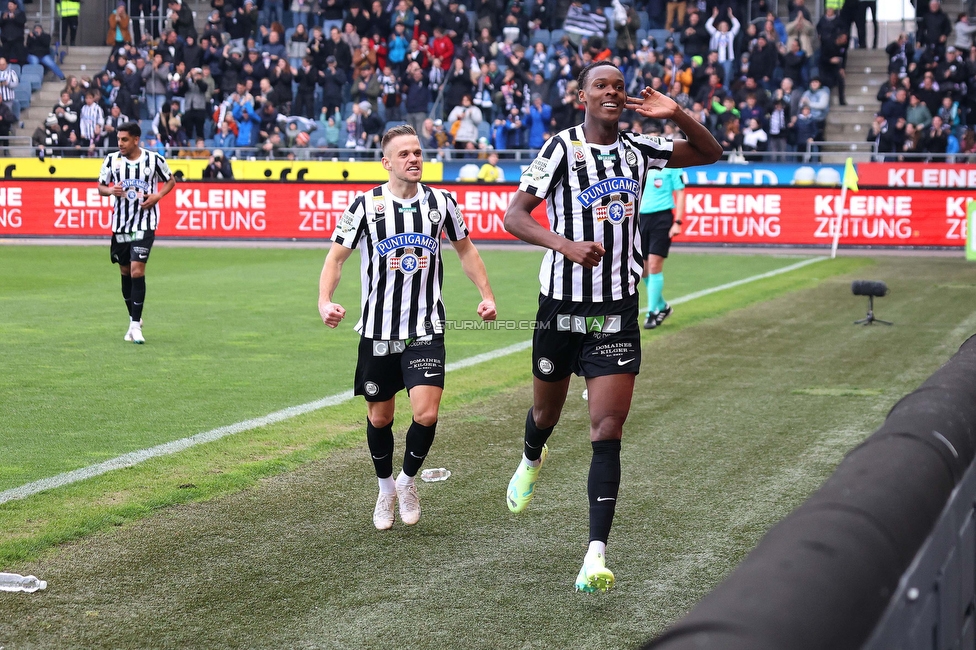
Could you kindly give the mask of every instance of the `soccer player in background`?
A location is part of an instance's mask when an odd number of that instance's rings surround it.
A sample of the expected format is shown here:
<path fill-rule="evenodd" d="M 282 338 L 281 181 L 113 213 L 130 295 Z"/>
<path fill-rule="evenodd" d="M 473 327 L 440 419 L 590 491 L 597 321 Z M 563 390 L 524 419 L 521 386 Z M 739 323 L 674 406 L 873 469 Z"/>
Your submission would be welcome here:
<path fill-rule="evenodd" d="M 382 164 L 389 174 L 389 182 L 358 195 L 338 221 L 320 279 L 319 311 L 324 323 L 334 329 L 345 316 L 345 308 L 332 300 L 344 263 L 358 246 L 361 255 L 362 315 L 355 328 L 361 335 L 354 386 L 355 394 L 364 396 L 367 404 L 366 439 L 380 486 L 373 517 L 374 526 L 381 531 L 392 528 L 397 500 L 402 523 L 416 525 L 421 513 L 415 478 L 434 440 L 445 370 L 445 310 L 442 300 L 441 233 L 447 235 L 460 258 L 462 269 L 482 295 L 476 312 L 484 320 L 496 319 L 494 299 L 483 261 L 471 240 L 453 195 L 422 184 L 423 154 L 415 129 L 405 124 L 388 130 L 382 140 Z M 393 474 L 394 439 L 392 429 L 396 394 L 406 387 L 414 418 L 406 434 L 402 470 L 394 481 Z"/>
<path fill-rule="evenodd" d="M 673 309 L 663 298 L 664 275 L 663 270 L 664 261 L 668 256 L 673 237 L 681 233 L 684 210 L 684 193 L 687 177 L 683 170 L 669 167 L 664 169 L 652 169 L 648 173 L 641 200 L 639 214 L 641 240 L 644 258 L 643 277 L 648 295 L 648 309 L 644 329 L 654 329 L 662 324 L 665 319 L 673 313 Z"/>
<path fill-rule="evenodd" d="M 140 147 L 141 128 L 137 123 L 127 122 L 117 128 L 119 150 L 106 156 L 99 175 L 98 188 L 100 196 L 115 196 L 110 251 L 111 262 L 118 264 L 121 273 L 122 293 L 130 318 L 124 340 L 138 344 L 145 343 L 142 328 L 142 315 L 146 293 L 145 269 L 154 241 L 154 234 L 159 222 L 159 201 L 175 187 L 176 181 L 164 158 L 159 154 Z"/>
<path fill-rule="evenodd" d="M 620 480 L 620 442 L 641 360 L 638 289 L 643 267 L 637 208 L 649 169 L 709 164 L 721 157 L 722 149 L 709 132 L 668 97 L 645 87 L 638 97 L 627 97 L 623 73 L 607 60 L 588 65 L 579 73 L 579 101 L 585 105 L 584 123 L 552 136 L 533 163 L 523 173 L 519 187 L 505 215 L 505 228 L 519 239 L 547 248 L 540 272 L 541 292 L 533 345 L 533 404 L 526 417 L 523 456 L 508 486 L 506 498 L 510 511 L 523 512 L 534 495 L 536 480 L 548 452 L 546 442 L 559 419 L 573 373 L 584 377 L 587 385 L 592 457 L 587 484 L 589 503 L 589 545 L 574 586 L 581 592 L 607 591 L 616 579 L 605 563 L 606 546 L 614 514 Z M 670 119 L 689 136 L 685 142 L 618 131 L 618 122 L 625 107 L 647 118 Z M 545 199 L 549 229 L 535 221 L 530 214 Z"/>

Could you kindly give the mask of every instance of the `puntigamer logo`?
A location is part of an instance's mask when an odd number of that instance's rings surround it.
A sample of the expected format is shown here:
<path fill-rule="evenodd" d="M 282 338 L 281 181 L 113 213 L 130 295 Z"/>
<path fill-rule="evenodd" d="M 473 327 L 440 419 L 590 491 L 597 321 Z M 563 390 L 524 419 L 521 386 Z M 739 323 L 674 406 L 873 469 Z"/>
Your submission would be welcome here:
<path fill-rule="evenodd" d="M 624 192 L 639 196 L 640 185 L 636 180 L 622 177 L 614 177 L 602 180 L 580 192 L 577 199 L 582 206 L 587 208 L 603 197 L 609 194 Z"/>
<path fill-rule="evenodd" d="M 380 255 L 384 256 L 400 248 L 411 247 L 420 247 L 436 253 L 438 249 L 438 242 L 430 236 L 418 233 L 402 233 L 387 238 L 377 243 L 376 248 Z"/>

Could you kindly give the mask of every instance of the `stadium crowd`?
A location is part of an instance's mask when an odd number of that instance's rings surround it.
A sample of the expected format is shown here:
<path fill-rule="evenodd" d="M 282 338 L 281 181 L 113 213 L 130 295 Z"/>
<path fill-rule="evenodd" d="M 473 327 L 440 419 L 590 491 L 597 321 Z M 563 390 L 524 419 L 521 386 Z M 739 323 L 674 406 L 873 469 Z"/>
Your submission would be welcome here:
<path fill-rule="evenodd" d="M 790 0 L 785 25 L 763 0 L 692 0 L 684 2 L 609 0 L 609 4 L 587 4 L 580 0 L 466 0 L 468 7 L 452 0 L 297 0 L 211 0 L 212 12 L 199 35 L 187 5 L 169 0 L 167 22 L 160 32 L 136 29 L 121 3 L 110 19 L 106 40 L 114 50 L 104 69 L 92 79 L 68 78 L 61 100 L 33 138 L 38 146 L 67 147 L 69 155 L 98 155 L 115 145 L 115 126 L 128 119 L 152 120 L 145 144 L 169 155 L 208 157 L 207 148 L 238 157 L 287 158 L 333 155 L 338 150 L 377 151 L 380 138 L 390 123 L 410 122 L 428 149 L 443 157 L 487 159 L 489 149 L 499 150 L 503 158 L 520 149 L 538 150 L 549 136 L 582 120 L 576 76 L 591 61 L 610 59 L 624 72 L 631 94 L 646 85 L 667 93 L 715 134 L 734 162 L 768 151 L 772 160 L 810 160 L 814 143 L 822 140 L 832 96 L 845 105 L 845 66 L 852 28 L 866 0 L 830 0 L 817 22 L 803 0 Z M 974 31 L 964 15 L 953 26 L 935 0 L 919 11 L 917 40 L 904 35 L 889 46 L 891 80 L 877 93 L 883 103 L 868 133 L 884 153 L 972 151 L 976 100 Z M 624 113 L 622 127 L 673 136 L 673 126 Z"/>

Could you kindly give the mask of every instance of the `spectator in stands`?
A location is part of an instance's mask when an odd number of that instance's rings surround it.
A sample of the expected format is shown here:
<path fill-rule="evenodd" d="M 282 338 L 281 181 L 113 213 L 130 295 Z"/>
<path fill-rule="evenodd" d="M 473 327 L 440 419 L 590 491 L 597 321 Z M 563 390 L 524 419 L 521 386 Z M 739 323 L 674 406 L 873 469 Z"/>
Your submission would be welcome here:
<path fill-rule="evenodd" d="M 893 99 L 898 88 L 903 87 L 902 81 L 899 77 L 897 72 L 890 72 L 888 80 L 882 84 L 877 94 L 877 100 L 882 103 L 883 103 L 889 99 Z"/>
<path fill-rule="evenodd" d="M 298 67 L 292 67 L 290 71 L 297 86 L 292 114 L 308 118 L 314 117 L 314 99 L 316 86 L 319 82 L 320 73 L 313 67 L 311 57 L 306 55 L 302 59 Z M 328 106 L 323 107 L 328 115 L 338 109 L 338 102 L 331 102 L 331 112 Z M 333 71 L 333 84 L 336 80 Z"/>
<path fill-rule="evenodd" d="M 26 14 L 17 4 L 14 0 L 10 0 L 6 5 L 6 10 L 0 16 L 0 53 L 9 63 L 24 64 L 27 60 L 24 44 L 24 36 L 26 20 Z"/>
<path fill-rule="evenodd" d="M 943 123 L 940 117 L 937 115 L 932 118 L 932 122 L 930 126 L 923 134 L 919 143 L 919 150 L 925 153 L 932 154 L 928 159 L 929 162 L 944 162 L 948 146 L 949 130 Z"/>
<path fill-rule="evenodd" d="M 234 179 L 231 162 L 226 157 L 223 150 L 217 147 L 209 158 L 209 163 L 203 172 L 202 177 L 206 179 L 215 179 L 230 180 Z"/>
<path fill-rule="evenodd" d="M 287 44 L 287 56 L 291 67 L 296 69 L 302 66 L 302 61 L 305 57 L 308 51 L 308 45 L 309 35 L 304 24 L 298 24 L 295 28 Z M 293 75 L 296 74 L 293 70 Z"/>
<path fill-rule="evenodd" d="M 740 30 L 740 24 L 733 13 L 730 5 L 727 11 L 729 21 L 721 20 L 716 28 L 715 23 L 719 15 L 719 9 L 715 5 L 712 15 L 706 22 L 705 27 L 711 37 L 709 49 L 718 52 L 718 62 L 724 72 L 723 83 L 728 84 L 732 81 L 732 68 L 736 59 L 734 47 L 735 40 Z"/>
<path fill-rule="evenodd" d="M 214 135 L 214 146 L 219 149 L 233 150 L 237 144 L 237 138 L 231 128 L 232 123 L 232 119 L 229 115 L 220 125 L 220 131 Z"/>
<path fill-rule="evenodd" d="M 458 0 L 448 0 L 448 10 L 444 16 L 444 20 L 446 28 L 446 33 L 452 40 L 456 47 L 461 44 L 463 37 L 470 33 L 470 21 L 466 14 L 460 7 Z"/>
<path fill-rule="evenodd" d="M 699 11 L 693 11 L 688 14 L 687 23 L 680 36 L 680 40 L 683 46 L 686 57 L 700 56 L 705 57 L 709 51 L 710 36 L 701 20 Z"/>
<path fill-rule="evenodd" d="M 192 68 L 186 80 L 186 91 L 184 101 L 184 123 L 188 139 L 204 138 L 204 127 L 207 117 L 207 111 L 214 88 L 212 78 L 209 85 L 204 78 L 204 74 L 202 68 Z"/>
<path fill-rule="evenodd" d="M 470 95 L 464 94 L 459 105 L 454 107 L 448 116 L 447 122 L 451 125 L 451 129 L 454 135 L 455 149 L 465 149 L 469 143 L 476 143 L 478 138 L 478 129 L 483 119 L 482 112 L 478 107 L 474 106 Z"/>
<path fill-rule="evenodd" d="M 928 4 L 928 12 L 918 18 L 917 42 L 927 48 L 934 50 L 937 57 L 941 58 L 944 54 L 947 41 L 952 32 L 952 25 L 949 18 L 942 9 L 939 0 L 931 0 Z"/>
<path fill-rule="evenodd" d="M 546 139 L 549 132 L 552 114 L 552 110 L 550 105 L 544 102 L 542 96 L 534 96 L 532 100 L 532 104 L 525 118 L 525 122 L 528 129 L 528 148 L 534 150 L 541 149 Z"/>
<path fill-rule="evenodd" d="M 343 20 L 350 3 L 346 0 L 319 0 L 318 3 L 317 13 L 323 27 L 325 33 L 331 33 L 332 28 L 336 28 L 341 34 Z M 341 57 L 337 57 L 342 62 Z"/>
<path fill-rule="evenodd" d="M 66 89 L 61 92 L 59 103 L 54 106 L 51 113 L 58 119 L 58 128 L 62 135 L 65 142 L 69 133 L 77 129 L 78 115 L 74 108 L 70 93 Z M 0 57 L 0 80 L 2 80 L 2 69 L 7 63 Z M 0 90 L 2 90 L 2 81 L 0 81 Z"/>
<path fill-rule="evenodd" d="M 788 126 L 790 118 L 789 109 L 785 101 L 781 98 L 777 98 L 770 113 L 769 120 L 768 143 L 768 150 L 771 154 L 770 162 L 787 162 L 787 153 L 789 149 Z"/>
<path fill-rule="evenodd" d="M 759 120 L 752 118 L 747 121 L 746 126 L 742 132 L 742 149 L 745 153 L 747 159 L 754 158 L 761 159 L 761 156 L 750 156 L 749 153 L 760 152 L 765 152 L 768 147 L 768 135 L 762 126 Z"/>
<path fill-rule="evenodd" d="M 811 110 L 810 116 L 819 124 L 823 124 L 826 121 L 830 103 L 830 91 L 822 86 L 819 76 L 811 79 L 808 89 L 801 96 L 800 102 L 801 106 L 805 104 L 809 106 Z"/>
<path fill-rule="evenodd" d="M 879 114 L 892 124 L 896 122 L 898 118 L 907 118 L 908 114 L 909 102 L 906 90 L 898 87 L 893 98 L 887 100 L 883 103 Z M 917 99 L 913 94 L 913 99 Z M 918 122 L 912 122 L 918 125 Z"/>
<path fill-rule="evenodd" d="M 914 91 L 921 101 L 927 105 L 930 113 L 935 114 L 941 104 L 942 95 L 939 84 L 935 80 L 935 76 L 934 72 L 925 72 L 920 86 Z"/>
<path fill-rule="evenodd" d="M 788 5 L 788 16 L 789 22 L 793 22 L 797 17 L 798 15 L 802 14 L 808 22 L 812 22 L 812 16 L 809 9 L 805 7 L 805 3 L 804 0 L 789 0 Z"/>
<path fill-rule="evenodd" d="M 15 128 L 18 122 L 12 110 L 6 103 L 0 102 L 0 151 L 6 156 L 8 152 L 6 151 L 7 139 L 10 137 L 12 128 Z"/>
<path fill-rule="evenodd" d="M 814 42 L 817 37 L 817 30 L 811 21 L 802 13 L 797 13 L 796 18 L 786 25 L 786 31 L 788 39 L 794 39 L 799 41 L 799 49 L 808 55 L 808 57 L 812 57 L 815 50 Z"/>
<path fill-rule="evenodd" d="M 62 81 L 66 78 L 51 53 L 51 35 L 45 32 L 39 23 L 35 23 L 30 34 L 28 34 L 26 43 L 27 55 L 27 62 L 31 64 L 37 64 L 39 63 L 52 72 Z"/>
<path fill-rule="evenodd" d="M 483 164 L 478 173 L 477 179 L 482 182 L 505 182 L 505 177 L 504 170 L 498 166 L 499 156 L 495 150 L 488 153 L 486 162 Z"/>
<path fill-rule="evenodd" d="M 636 51 L 638 43 L 637 32 L 641 25 L 640 18 L 630 0 L 626 0 L 626 5 L 619 0 L 613 0 L 615 17 L 619 13 L 623 20 L 619 21 L 615 20 L 615 25 L 617 32 L 615 47 L 618 55 L 631 54 Z M 680 29 L 684 23 L 684 10 L 682 10 L 675 29 Z M 680 0 L 677 4 L 685 6 L 684 0 Z"/>
<path fill-rule="evenodd" d="M 963 12 L 958 15 L 957 21 L 953 28 L 953 46 L 962 51 L 967 52 L 974 43 L 974 35 L 976 35 L 976 25 L 971 24 L 967 13 Z"/>
<path fill-rule="evenodd" d="M 358 110 L 361 116 L 360 123 L 366 142 L 366 147 L 370 149 L 380 149 L 382 136 L 385 126 L 378 112 L 374 111 L 371 103 L 367 101 L 362 101 L 354 106 L 354 110 Z"/>
<path fill-rule="evenodd" d="M 901 33 L 898 38 L 887 46 L 885 50 L 889 58 L 888 73 L 896 73 L 899 77 L 903 77 L 912 73 L 915 67 L 915 51 L 913 46 L 909 40 L 907 34 Z"/>
<path fill-rule="evenodd" d="M 734 162 L 735 158 L 733 156 L 742 154 L 743 137 L 741 132 L 740 121 L 738 117 L 733 116 L 725 122 L 721 131 L 718 140 L 722 146 L 724 151 L 729 154 L 729 160 Z"/>
<path fill-rule="evenodd" d="M 758 35 L 756 44 L 750 52 L 749 65 L 749 75 L 765 88 L 770 91 L 776 87 L 773 78 L 779 63 L 779 53 L 774 43 L 770 42 L 764 33 Z"/>
<path fill-rule="evenodd" d="M 809 56 L 801 48 L 798 39 L 790 39 L 788 46 L 781 46 L 780 57 L 783 78 L 791 79 L 794 84 L 799 85 L 804 85 L 804 72 L 807 68 Z"/>
<path fill-rule="evenodd" d="M 169 76 L 171 72 L 171 65 L 163 61 L 163 56 L 160 52 L 156 52 L 153 57 L 151 67 L 146 67 L 143 72 L 143 80 L 146 96 L 149 115 L 155 117 L 166 103 L 167 99 Z"/>
<path fill-rule="evenodd" d="M 872 49 L 877 49 L 878 45 L 878 37 L 879 27 L 877 15 L 877 0 L 858 0 L 854 20 L 856 26 L 858 37 L 858 46 L 861 50 L 867 48 L 867 33 L 866 29 L 867 13 L 870 9 L 872 15 L 873 35 L 873 42 Z"/>
<path fill-rule="evenodd" d="M 279 114 L 273 102 L 269 100 L 263 100 L 260 108 L 258 112 L 259 119 L 258 134 L 258 143 L 265 143 L 274 133 L 280 133 L 278 125 L 278 120 Z"/>
<path fill-rule="evenodd" d="M 32 144 L 37 150 L 38 157 L 42 162 L 48 153 L 60 155 L 59 149 L 66 141 L 66 137 L 60 129 L 58 118 L 53 114 L 49 114 L 46 119 L 43 127 L 38 127 L 32 136 Z M 6 106 L 1 103 L 0 106 Z M 0 107 L 0 111 L 4 110 Z"/>
<path fill-rule="evenodd" d="M 960 125 L 959 106 L 958 102 L 954 101 L 951 95 L 947 95 L 942 98 L 942 103 L 937 114 L 943 123 L 950 131 L 950 133 L 954 133 Z"/>
<path fill-rule="evenodd" d="M 105 118 L 103 126 L 104 139 L 102 144 L 106 149 L 115 150 L 118 146 L 118 127 L 131 119 L 125 114 L 124 114 L 118 104 L 112 104 L 109 114 Z"/>
<path fill-rule="evenodd" d="M 815 142 L 820 131 L 820 126 L 818 122 L 814 117 L 809 103 L 801 103 L 800 114 L 791 119 L 791 127 L 794 133 L 794 140 L 796 141 L 798 150 L 804 152 L 802 159 L 803 163 L 812 161 L 811 150 L 811 145 Z"/>
<path fill-rule="evenodd" d="M 255 143 L 259 124 L 259 120 L 250 94 L 246 94 L 234 100 L 232 112 L 233 117 L 238 126 L 237 143 L 238 147 L 252 147 Z"/>
<path fill-rule="evenodd" d="M 349 5 L 346 13 L 343 19 L 343 32 L 346 32 L 346 25 L 352 24 L 354 32 L 361 36 L 368 33 L 370 23 L 368 14 L 364 11 L 362 6 L 358 0 L 354 0 Z M 433 7 L 433 0 L 425 0 L 425 8 L 421 13 L 427 16 L 432 12 L 436 14 L 438 23 L 440 14 Z M 422 15 L 420 28 L 422 32 L 424 24 Z"/>
<path fill-rule="evenodd" d="M 192 12 L 188 5 L 177 0 L 169 0 L 168 6 L 169 10 L 168 16 L 175 31 L 180 38 L 185 39 L 189 36 L 197 37 Z"/>
<path fill-rule="evenodd" d="M 795 88 L 793 81 L 789 78 L 784 78 L 781 82 L 779 88 L 773 93 L 772 100 L 782 100 L 786 113 L 786 121 L 789 122 L 791 118 L 799 113 L 799 106 L 802 93 Z"/>
<path fill-rule="evenodd" d="M 945 93 L 951 93 L 955 96 L 960 96 L 965 89 L 968 78 L 967 67 L 954 46 L 948 46 L 945 56 L 939 63 L 936 69 L 936 78 L 938 79 L 940 92 Z"/>
<path fill-rule="evenodd" d="M 322 86 L 323 94 L 323 107 L 328 114 L 332 114 L 342 106 L 342 90 L 347 82 L 346 73 L 338 67 L 337 59 L 333 56 L 328 56 L 325 60 L 326 65 L 324 69 L 318 72 L 318 83 Z M 309 71 L 314 70 L 309 60 L 308 67 Z"/>
<path fill-rule="evenodd" d="M 126 8 L 125 2 L 119 2 L 116 8 L 110 15 L 108 19 L 108 30 L 106 36 L 106 45 L 117 46 L 133 42 L 130 26 L 130 18 Z"/>
<path fill-rule="evenodd" d="M 829 89 L 837 88 L 839 105 L 846 105 L 845 86 L 845 71 L 848 42 L 848 35 L 847 31 L 840 31 L 832 40 L 822 41 L 821 45 L 819 71 L 824 86 Z"/>
<path fill-rule="evenodd" d="M 378 114 L 379 97 L 382 91 L 381 85 L 379 82 L 379 78 L 374 72 L 373 66 L 367 64 L 361 69 L 359 79 L 353 83 L 351 94 L 351 99 L 354 103 L 369 102 L 372 112 Z"/>

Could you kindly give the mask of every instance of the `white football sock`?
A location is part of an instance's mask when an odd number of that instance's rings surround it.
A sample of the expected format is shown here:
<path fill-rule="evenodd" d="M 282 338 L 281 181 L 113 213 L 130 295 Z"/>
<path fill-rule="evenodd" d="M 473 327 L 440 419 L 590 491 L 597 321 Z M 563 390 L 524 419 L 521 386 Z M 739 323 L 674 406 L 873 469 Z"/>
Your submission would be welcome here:
<path fill-rule="evenodd" d="M 380 492 L 384 494 L 391 494 L 395 493 L 395 482 L 391 474 L 391 476 L 384 478 L 378 478 L 379 488 Z"/>

